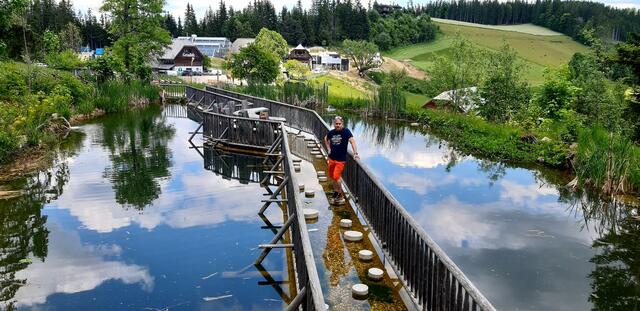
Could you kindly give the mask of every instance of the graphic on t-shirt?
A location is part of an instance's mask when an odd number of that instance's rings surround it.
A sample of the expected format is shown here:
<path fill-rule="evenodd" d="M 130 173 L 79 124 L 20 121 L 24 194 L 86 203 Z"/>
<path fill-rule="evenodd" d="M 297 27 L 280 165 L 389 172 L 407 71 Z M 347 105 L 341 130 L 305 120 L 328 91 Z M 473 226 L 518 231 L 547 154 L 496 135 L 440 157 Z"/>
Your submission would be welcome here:
<path fill-rule="evenodd" d="M 342 142 L 342 135 L 333 135 L 330 140 L 331 140 L 331 144 L 335 146 L 340 145 Z"/>

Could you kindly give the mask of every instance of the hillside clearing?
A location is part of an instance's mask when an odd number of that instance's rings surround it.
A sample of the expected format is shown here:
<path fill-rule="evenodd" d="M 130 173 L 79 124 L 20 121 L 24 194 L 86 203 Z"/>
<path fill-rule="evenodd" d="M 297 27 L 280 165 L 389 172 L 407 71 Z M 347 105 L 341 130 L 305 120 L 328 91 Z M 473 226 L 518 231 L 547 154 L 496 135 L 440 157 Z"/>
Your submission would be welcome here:
<path fill-rule="evenodd" d="M 431 18 L 434 22 L 465 26 L 497 30 L 518 32 L 523 33 L 534 35 L 543 36 L 562 36 L 563 34 L 544 27 L 539 26 L 532 24 L 506 25 L 487 25 L 453 20 L 437 18 Z"/>
<path fill-rule="evenodd" d="M 448 57 L 451 53 L 451 46 L 457 33 L 472 42 L 484 48 L 492 50 L 497 50 L 506 42 L 517 52 L 528 68 L 524 78 L 534 85 L 540 85 L 544 80 L 543 73 L 546 66 L 554 67 L 567 63 L 576 52 L 587 52 L 587 47 L 576 42 L 567 36 L 561 35 L 550 36 L 546 35 L 534 35 L 520 32 L 460 25 L 447 23 L 438 23 L 442 32 L 434 41 L 397 48 L 383 54 L 400 61 L 410 60 L 412 65 L 428 73 L 431 71 L 433 63 L 437 56 Z"/>

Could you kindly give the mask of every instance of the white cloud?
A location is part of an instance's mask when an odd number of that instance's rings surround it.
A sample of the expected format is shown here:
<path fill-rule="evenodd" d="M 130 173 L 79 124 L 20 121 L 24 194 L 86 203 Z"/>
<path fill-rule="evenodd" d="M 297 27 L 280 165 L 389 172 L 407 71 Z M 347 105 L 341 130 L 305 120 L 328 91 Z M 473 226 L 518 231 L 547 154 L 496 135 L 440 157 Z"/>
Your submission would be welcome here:
<path fill-rule="evenodd" d="M 151 291 L 154 285 L 154 280 L 147 268 L 136 265 L 127 264 L 117 261 L 106 260 L 103 256 L 117 256 L 122 252 L 121 248 L 116 245 L 105 245 L 99 246 L 83 245 L 77 233 L 63 231 L 55 225 L 49 227 L 49 253 L 44 263 L 35 257 L 27 268 L 16 273 L 16 279 L 27 279 L 26 284 L 18 290 L 14 298 L 18 305 L 31 305 L 45 303 L 48 296 L 57 293 L 71 294 L 91 290 L 108 280 L 118 280 L 125 284 L 131 284 L 140 283 L 144 290 Z"/>
<path fill-rule="evenodd" d="M 408 173 L 398 173 L 400 174 L 395 174 L 389 177 L 388 180 L 390 183 L 398 187 L 407 189 L 411 190 L 420 195 L 424 195 L 430 190 L 439 186 L 443 186 L 451 184 L 455 182 L 456 178 L 452 175 L 447 175 L 443 178 L 440 178 L 436 180 L 425 176 L 419 176 L 414 174 Z"/>
<path fill-rule="evenodd" d="M 554 188 L 547 185 L 540 185 L 536 183 L 532 183 L 527 185 L 523 185 L 509 180 L 504 180 L 500 182 L 503 191 L 500 194 L 501 199 L 508 200 L 519 205 L 534 201 L 541 197 L 548 196 L 559 196 L 558 191 Z"/>

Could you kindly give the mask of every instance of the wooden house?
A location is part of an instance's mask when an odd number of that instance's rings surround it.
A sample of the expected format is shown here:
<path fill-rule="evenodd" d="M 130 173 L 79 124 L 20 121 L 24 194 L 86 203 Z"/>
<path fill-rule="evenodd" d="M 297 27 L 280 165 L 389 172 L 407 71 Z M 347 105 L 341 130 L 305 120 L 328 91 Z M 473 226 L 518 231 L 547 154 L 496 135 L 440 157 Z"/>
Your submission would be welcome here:
<path fill-rule="evenodd" d="M 312 57 L 308 49 L 304 48 L 300 43 L 297 47 L 291 50 L 287 58 L 288 59 L 293 59 L 308 65 L 310 67 L 311 67 L 311 63 Z"/>
<path fill-rule="evenodd" d="M 467 113 L 477 108 L 477 103 L 485 100 L 477 96 L 477 87 L 469 87 L 467 88 L 452 90 L 443 92 L 424 104 L 421 108 L 428 109 L 442 109 L 451 111 L 455 110 L 463 113 Z"/>

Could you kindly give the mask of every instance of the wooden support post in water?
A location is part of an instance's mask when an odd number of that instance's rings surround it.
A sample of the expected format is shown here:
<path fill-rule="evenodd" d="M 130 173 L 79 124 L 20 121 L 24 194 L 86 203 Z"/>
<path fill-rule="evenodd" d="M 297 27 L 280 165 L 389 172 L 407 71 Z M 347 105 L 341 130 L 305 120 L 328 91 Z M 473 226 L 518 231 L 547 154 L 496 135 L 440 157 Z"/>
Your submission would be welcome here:
<path fill-rule="evenodd" d="M 281 182 L 276 190 L 269 198 L 270 200 L 276 199 L 277 195 L 284 189 L 286 185 L 289 181 L 289 176 L 286 176 L 284 180 Z M 263 214 L 266 209 L 272 202 L 265 202 L 259 211 L 259 214 Z"/>
<path fill-rule="evenodd" d="M 274 237 L 267 245 L 273 245 L 277 243 L 285 233 L 291 225 L 295 219 L 295 213 L 291 215 L 290 215 L 288 220 L 287 221 L 277 233 Z M 265 247 L 261 254 L 254 263 L 257 265 L 261 264 L 264 259 L 268 254 L 274 246 L 267 246 L 269 247 Z"/>
<path fill-rule="evenodd" d="M 188 141 L 191 142 L 192 142 L 192 140 L 198 132 L 203 126 L 204 122 L 201 122 L 197 128 L 189 138 Z"/>
<path fill-rule="evenodd" d="M 301 290 L 295 297 L 291 303 L 287 306 L 286 311 L 290 311 L 297 310 L 300 305 L 305 297 L 306 295 L 306 286 L 301 289 Z"/>

